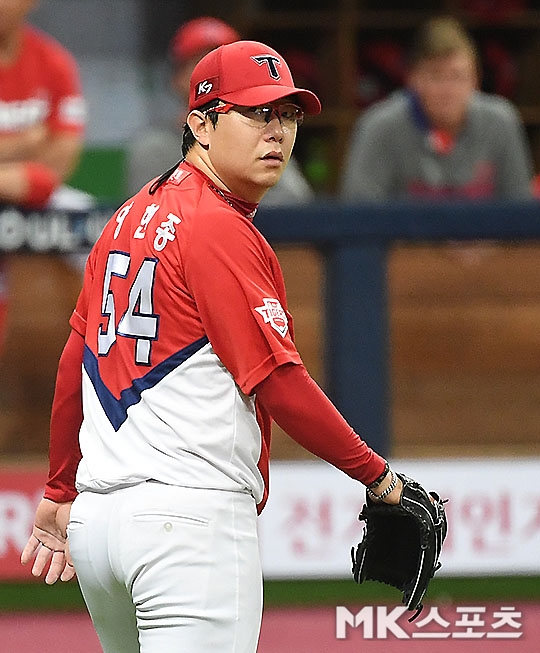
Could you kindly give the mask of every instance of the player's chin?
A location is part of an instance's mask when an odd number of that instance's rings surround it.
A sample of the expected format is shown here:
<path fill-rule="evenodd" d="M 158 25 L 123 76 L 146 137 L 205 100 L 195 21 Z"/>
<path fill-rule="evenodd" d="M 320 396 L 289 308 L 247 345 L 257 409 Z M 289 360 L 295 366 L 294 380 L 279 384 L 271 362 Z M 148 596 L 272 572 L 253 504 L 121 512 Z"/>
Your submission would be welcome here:
<path fill-rule="evenodd" d="M 271 178 L 267 178 L 259 184 L 259 185 L 262 190 L 264 194 L 272 188 L 279 182 L 280 176 Z"/>
<path fill-rule="evenodd" d="M 285 168 L 285 162 L 281 162 L 278 164 L 267 164 L 263 163 L 256 176 L 258 181 L 260 184 L 269 188 L 275 185 L 280 179 Z"/>

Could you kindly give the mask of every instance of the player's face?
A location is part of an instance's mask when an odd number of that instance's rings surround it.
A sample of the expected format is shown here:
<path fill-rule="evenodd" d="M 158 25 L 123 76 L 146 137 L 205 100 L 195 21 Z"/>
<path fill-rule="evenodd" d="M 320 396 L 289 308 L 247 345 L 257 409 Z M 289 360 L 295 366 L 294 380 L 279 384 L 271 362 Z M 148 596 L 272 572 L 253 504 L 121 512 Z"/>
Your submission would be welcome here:
<path fill-rule="evenodd" d="M 210 128 L 208 132 L 208 158 L 215 173 L 231 192 L 249 201 L 259 201 L 267 190 L 278 182 L 290 158 L 297 132 L 297 127 L 301 122 L 303 112 L 291 99 L 285 98 L 274 103 L 252 107 L 245 107 L 226 105 L 218 110 L 220 114 L 215 129 Z"/>
<path fill-rule="evenodd" d="M 477 84 L 477 78 L 475 64 L 472 56 L 466 52 L 456 52 L 450 55 L 422 61 L 417 64 L 410 77 L 410 86 L 418 95 L 425 112 L 433 127 L 453 131 L 459 128 L 464 121 L 471 96 Z"/>
<path fill-rule="evenodd" d="M 9 36 L 12 32 L 20 27 L 35 4 L 37 0 L 0 0 L 0 39 Z"/>

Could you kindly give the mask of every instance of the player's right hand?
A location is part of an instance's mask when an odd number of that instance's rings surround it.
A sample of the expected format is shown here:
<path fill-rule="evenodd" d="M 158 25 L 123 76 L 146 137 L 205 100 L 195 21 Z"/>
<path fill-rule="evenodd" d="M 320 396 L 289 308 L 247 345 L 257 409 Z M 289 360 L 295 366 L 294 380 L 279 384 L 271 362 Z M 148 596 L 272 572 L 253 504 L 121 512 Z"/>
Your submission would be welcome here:
<path fill-rule="evenodd" d="M 53 584 L 58 580 L 67 581 L 74 577 L 75 573 L 67 546 L 66 531 L 71 506 L 71 502 L 61 504 L 55 503 L 47 499 L 42 499 L 37 508 L 32 532 L 21 555 L 21 564 L 27 564 L 35 556 L 32 572 L 34 576 L 39 577 L 47 570 L 45 580 L 46 584 Z"/>

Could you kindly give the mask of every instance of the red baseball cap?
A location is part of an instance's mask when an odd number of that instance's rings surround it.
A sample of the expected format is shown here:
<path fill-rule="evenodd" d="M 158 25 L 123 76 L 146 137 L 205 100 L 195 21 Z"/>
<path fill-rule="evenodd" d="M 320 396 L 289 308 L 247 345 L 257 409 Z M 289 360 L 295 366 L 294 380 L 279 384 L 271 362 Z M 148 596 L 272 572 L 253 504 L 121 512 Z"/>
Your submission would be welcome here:
<path fill-rule="evenodd" d="M 189 107 L 190 111 L 216 99 L 243 106 L 255 106 L 272 102 L 292 94 L 296 95 L 300 104 L 306 113 L 312 115 L 320 113 L 321 104 L 317 96 L 311 91 L 295 87 L 291 72 L 284 58 L 274 50 L 263 43 L 243 40 L 218 47 L 207 54 L 196 66 L 191 77 Z"/>
<path fill-rule="evenodd" d="M 225 44 L 231 43 L 240 39 L 240 36 L 236 30 L 222 20 L 212 17 L 200 17 L 187 22 L 180 27 L 176 32 L 171 41 L 170 50 L 173 60 L 180 61 L 185 60 L 212 49 Z"/>

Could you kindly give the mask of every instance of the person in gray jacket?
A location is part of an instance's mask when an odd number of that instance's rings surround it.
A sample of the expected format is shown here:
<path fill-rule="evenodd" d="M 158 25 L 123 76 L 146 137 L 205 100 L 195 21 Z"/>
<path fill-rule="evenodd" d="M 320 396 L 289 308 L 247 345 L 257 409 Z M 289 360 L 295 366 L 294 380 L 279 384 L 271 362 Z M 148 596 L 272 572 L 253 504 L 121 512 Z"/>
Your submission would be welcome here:
<path fill-rule="evenodd" d="M 432 18 L 422 25 L 411 53 L 407 86 L 369 108 L 358 120 L 354 127 L 349 151 L 343 169 L 340 197 L 346 201 L 404 199 L 435 200 L 458 199 L 519 199 L 531 196 L 532 162 L 524 128 L 517 111 L 508 99 L 478 91 L 479 63 L 474 42 L 459 22 L 450 17 Z"/>

